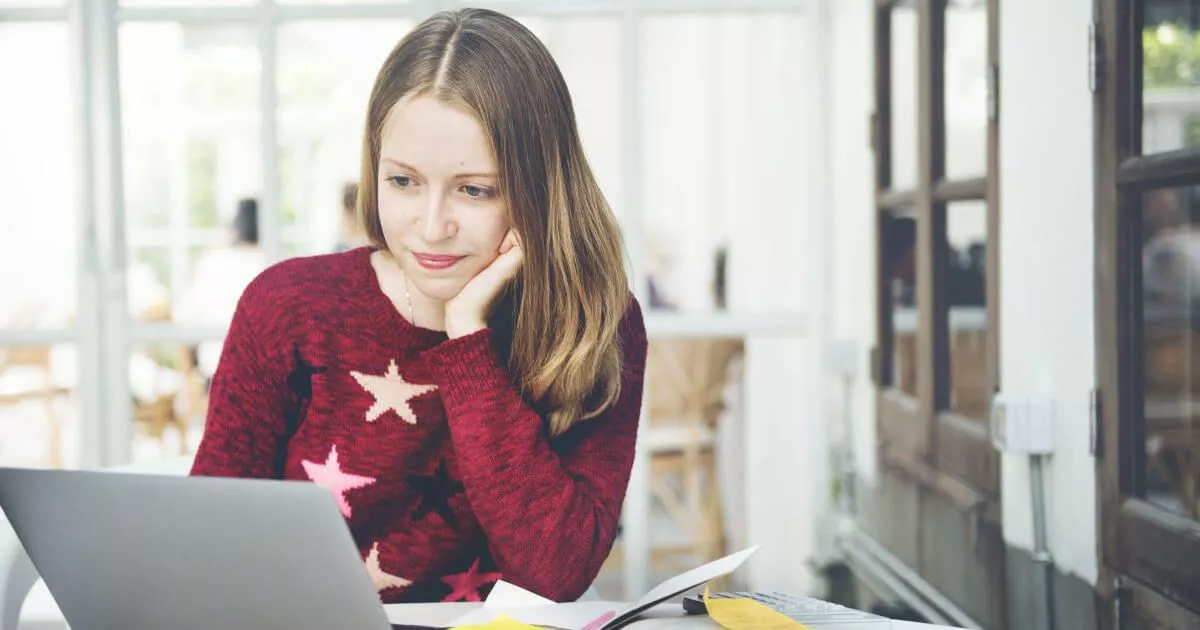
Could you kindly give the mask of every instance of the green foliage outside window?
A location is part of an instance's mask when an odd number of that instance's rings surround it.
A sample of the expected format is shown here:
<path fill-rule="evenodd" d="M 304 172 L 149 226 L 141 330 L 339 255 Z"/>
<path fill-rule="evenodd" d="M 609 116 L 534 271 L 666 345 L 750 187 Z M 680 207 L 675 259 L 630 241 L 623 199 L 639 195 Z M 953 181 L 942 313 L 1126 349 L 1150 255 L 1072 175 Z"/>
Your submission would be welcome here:
<path fill-rule="evenodd" d="M 1189 30 L 1185 24 L 1162 23 L 1146 27 L 1142 33 L 1144 86 L 1146 90 L 1200 86 L 1200 33 Z"/>

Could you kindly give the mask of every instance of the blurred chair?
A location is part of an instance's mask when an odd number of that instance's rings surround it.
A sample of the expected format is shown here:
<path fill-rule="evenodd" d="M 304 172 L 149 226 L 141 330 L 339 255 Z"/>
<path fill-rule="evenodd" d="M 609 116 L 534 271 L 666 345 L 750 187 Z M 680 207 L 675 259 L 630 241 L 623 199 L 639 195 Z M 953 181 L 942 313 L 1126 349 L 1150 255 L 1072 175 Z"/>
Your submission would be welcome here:
<path fill-rule="evenodd" d="M 648 352 L 649 422 L 645 436 L 650 465 L 651 492 L 675 524 L 688 537 L 685 545 L 654 545 L 651 551 L 651 567 L 689 568 L 719 558 L 726 553 L 726 538 L 716 452 L 717 422 L 725 407 L 725 393 L 728 385 L 739 376 L 731 374 L 730 366 L 745 350 L 741 339 L 664 339 L 651 341 Z"/>
<path fill-rule="evenodd" d="M 47 464 L 53 468 L 63 468 L 63 418 L 56 406 L 57 400 L 70 396 L 71 388 L 57 384 L 54 377 L 52 348 L 48 346 L 0 347 L 0 405 L 20 405 L 28 403 L 41 403 L 46 422 L 46 446 Z M 37 324 L 41 309 L 37 303 L 24 304 L 4 325 L 8 328 L 21 329 L 33 328 Z"/>
<path fill-rule="evenodd" d="M 134 377 L 140 381 L 133 384 L 133 417 L 150 437 L 165 445 L 166 429 L 170 427 L 178 431 L 180 438 L 179 454 L 185 454 L 191 451 L 188 439 L 191 424 L 199 418 L 201 423 L 207 409 L 207 387 L 205 379 L 198 369 L 194 347 L 181 343 L 165 348 L 165 354 L 157 355 L 148 351 L 134 356 Z M 172 310 L 170 302 L 156 302 L 141 312 L 140 319 L 149 322 L 170 322 Z"/>

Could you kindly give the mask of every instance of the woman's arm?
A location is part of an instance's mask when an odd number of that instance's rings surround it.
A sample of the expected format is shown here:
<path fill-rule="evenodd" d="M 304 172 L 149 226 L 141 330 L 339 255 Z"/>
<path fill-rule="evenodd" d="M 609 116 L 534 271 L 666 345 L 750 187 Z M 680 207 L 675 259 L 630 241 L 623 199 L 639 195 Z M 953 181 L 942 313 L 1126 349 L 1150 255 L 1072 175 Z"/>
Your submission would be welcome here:
<path fill-rule="evenodd" d="M 288 386 L 288 357 L 281 356 L 280 352 L 268 353 L 263 346 L 264 322 L 272 321 L 272 309 L 278 308 L 278 300 L 269 295 L 269 281 L 260 277 L 247 288 L 239 302 L 226 337 L 218 366 L 213 376 L 203 437 L 190 473 L 197 476 L 276 478 L 281 476 L 284 453 L 290 425 L 299 410 Z"/>
<path fill-rule="evenodd" d="M 620 327 L 623 353 L 621 396 L 602 416 L 581 422 L 556 440 L 561 455 L 552 450 L 543 418 L 526 404 L 513 384 L 486 330 L 448 341 L 426 352 L 441 393 L 467 497 L 487 537 L 489 548 L 505 580 L 557 601 L 577 600 L 594 580 L 613 545 L 632 464 L 641 405 L 646 351 L 646 335 L 640 306 L 632 299 Z"/>

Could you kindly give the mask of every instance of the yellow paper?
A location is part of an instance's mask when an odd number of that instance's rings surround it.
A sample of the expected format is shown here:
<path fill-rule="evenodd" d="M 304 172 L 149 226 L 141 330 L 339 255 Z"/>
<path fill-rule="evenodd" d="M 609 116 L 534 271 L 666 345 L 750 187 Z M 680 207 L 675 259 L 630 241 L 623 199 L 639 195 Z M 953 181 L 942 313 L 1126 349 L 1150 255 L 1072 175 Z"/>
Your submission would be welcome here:
<path fill-rule="evenodd" d="M 805 625 L 757 601 L 743 598 L 729 599 L 724 598 L 710 599 L 707 586 L 704 592 L 704 599 L 709 617 L 728 630 L 808 630 Z"/>
<path fill-rule="evenodd" d="M 457 626 L 451 630 L 543 630 L 537 627 L 520 622 L 504 614 L 500 614 L 493 620 L 485 624 Z"/>

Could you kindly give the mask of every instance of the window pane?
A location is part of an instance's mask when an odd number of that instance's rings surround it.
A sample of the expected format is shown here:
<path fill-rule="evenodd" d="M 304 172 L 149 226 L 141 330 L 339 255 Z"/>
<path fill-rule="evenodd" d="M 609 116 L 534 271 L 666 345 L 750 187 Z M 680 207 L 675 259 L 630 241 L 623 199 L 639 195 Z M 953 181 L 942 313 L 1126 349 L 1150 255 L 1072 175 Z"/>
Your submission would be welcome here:
<path fill-rule="evenodd" d="M 1142 36 L 1143 54 L 1143 153 L 1148 154 L 1168 151 L 1200 144 L 1200 35 L 1196 32 L 1200 21 L 1200 3 L 1196 0 L 1184 0 L 1175 2 L 1148 1 L 1144 3 L 1144 23 Z"/>
<path fill-rule="evenodd" d="M 409 0 L 274 0 L 278 4 L 309 4 L 326 5 L 349 4 L 382 3 L 399 4 L 407 4 Z"/>
<path fill-rule="evenodd" d="M 618 218 L 625 216 L 622 170 L 623 156 L 621 57 L 621 33 L 619 20 L 608 18 L 559 19 L 535 17 L 520 17 L 521 21 L 541 39 L 554 57 L 562 72 L 569 88 L 585 153 L 603 191 Z"/>
<path fill-rule="evenodd" d="M 195 0 L 119 0 L 119 4 L 122 6 L 144 7 L 182 5 L 194 6 L 200 4 Z M 204 4 L 213 5 L 244 5 L 255 4 L 259 0 L 205 0 Z"/>
<path fill-rule="evenodd" d="M 946 9 L 945 24 L 945 107 L 946 177 L 951 180 L 983 176 L 986 172 L 987 138 L 987 46 L 988 31 L 986 3 L 982 0 L 951 0 Z"/>
<path fill-rule="evenodd" d="M 66 23 L 0 23 L 0 85 L 19 86 L 20 97 L 0 97 L 0 214 L 6 227 L 0 230 L 0 268 L 10 271 L 20 269 L 22 273 L 0 272 L 0 328 L 50 328 L 70 326 L 76 306 L 77 224 L 76 193 L 78 169 L 68 33 Z"/>
<path fill-rule="evenodd" d="M 891 298 L 891 325 L 893 333 L 893 345 L 891 349 L 892 381 L 886 385 L 913 396 L 917 396 L 917 329 L 916 220 L 909 214 L 883 215 L 883 281 Z"/>
<path fill-rule="evenodd" d="M 174 314 L 178 320 L 191 283 L 188 246 L 224 246 L 257 252 L 257 206 L 253 200 L 261 183 L 260 124 L 258 109 L 260 66 L 255 30 L 241 26 L 164 23 L 133 23 L 122 25 L 120 32 L 125 189 L 129 259 L 131 317 L 156 320 Z M 162 254 L 149 260 L 139 248 L 156 246 Z M 153 303 L 158 295 L 164 304 Z"/>
<path fill-rule="evenodd" d="M 987 339 L 988 327 L 986 294 L 987 208 L 982 200 L 950 204 L 947 209 L 947 225 L 948 265 L 944 277 L 947 284 L 949 312 L 949 347 L 950 409 L 970 418 L 986 420 L 989 400 L 987 360 Z"/>
<path fill-rule="evenodd" d="M 678 16 L 649 18 L 642 23 L 643 133 L 643 196 L 646 236 L 644 250 L 652 285 L 651 307 L 702 310 L 725 307 L 742 310 L 803 308 L 805 298 L 803 266 L 807 200 L 805 122 L 810 119 L 805 21 L 800 15 Z"/>
<path fill-rule="evenodd" d="M 918 81 L 917 62 L 917 12 L 911 4 L 905 4 L 891 9 L 891 49 L 890 53 L 891 73 L 890 92 L 891 116 L 891 189 L 909 189 L 916 187 L 918 150 L 916 133 L 917 119 L 917 87 Z"/>
<path fill-rule="evenodd" d="M 78 466 L 79 412 L 75 391 L 78 381 L 78 357 L 75 345 L 0 347 L 0 466 L 67 468 Z"/>
<path fill-rule="evenodd" d="M 378 70 L 393 47 L 413 26 L 406 20 L 289 22 L 279 30 L 278 100 L 279 108 L 279 157 L 282 221 L 288 253 L 311 254 L 327 252 L 361 243 L 354 221 L 343 213 L 343 195 L 347 185 L 359 181 L 364 121 L 370 92 Z"/>
<path fill-rule="evenodd" d="M 1143 363 L 1145 456 L 1142 460 L 1145 481 L 1144 494 L 1148 501 L 1199 520 L 1197 482 L 1200 477 L 1200 305 L 1200 187 L 1183 187 L 1151 191 L 1144 196 L 1142 273 L 1143 293 Z"/>

